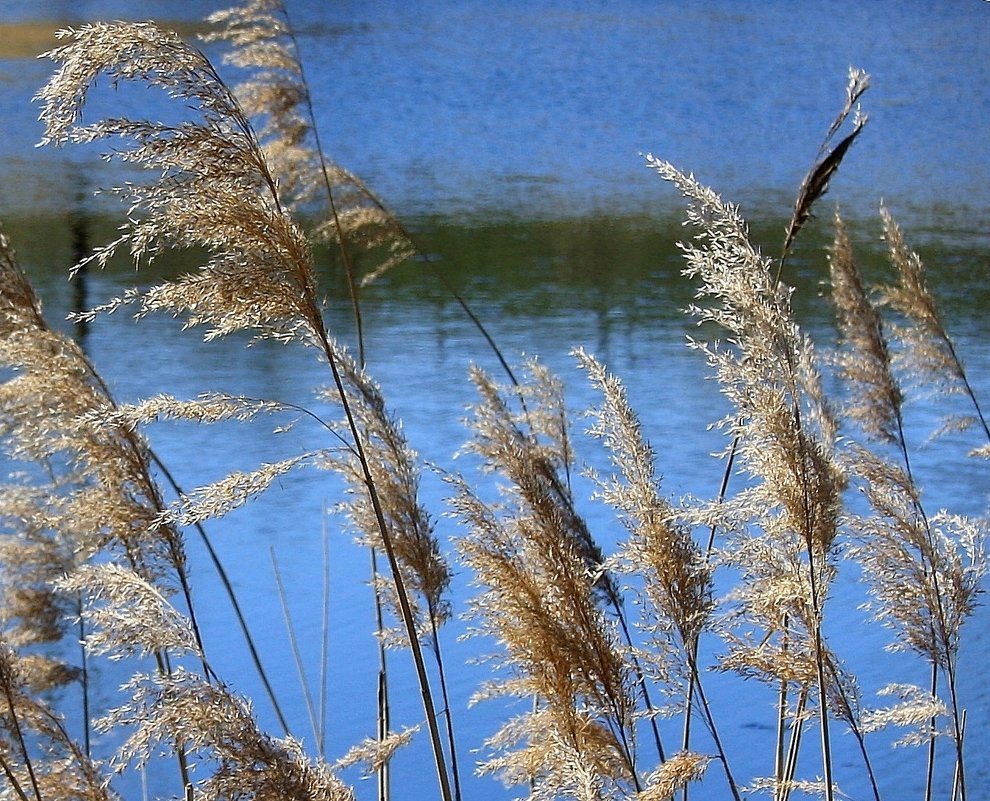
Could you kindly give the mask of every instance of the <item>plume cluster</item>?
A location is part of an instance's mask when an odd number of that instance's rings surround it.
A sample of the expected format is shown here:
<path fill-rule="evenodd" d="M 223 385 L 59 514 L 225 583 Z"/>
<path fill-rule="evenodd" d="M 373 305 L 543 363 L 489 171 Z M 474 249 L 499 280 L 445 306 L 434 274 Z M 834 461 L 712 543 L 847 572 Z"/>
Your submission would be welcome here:
<path fill-rule="evenodd" d="M 454 564 L 438 532 L 438 516 L 422 502 L 420 460 L 364 361 L 357 276 L 370 280 L 410 256 L 413 243 L 400 223 L 358 178 L 330 161 L 323 150 L 296 34 L 280 0 L 251 0 L 210 18 L 231 70 L 245 80 L 229 86 L 202 51 L 152 23 L 98 23 L 60 32 L 52 78 L 39 94 L 44 144 L 103 143 L 124 167 L 142 177 L 113 190 L 129 207 L 118 237 L 77 264 L 105 266 L 123 252 L 142 268 L 170 249 L 186 251 L 199 268 L 157 285 L 130 290 L 80 315 L 85 322 L 129 306 L 138 318 L 160 311 L 206 329 L 206 340 L 242 333 L 310 347 L 334 380 L 314 396 L 339 418 L 329 422 L 302 405 L 210 392 L 188 400 L 163 394 L 119 405 L 80 345 L 50 327 L 7 238 L 0 231 L 0 441 L 12 469 L 0 492 L 0 801 L 117 801 L 114 774 L 170 759 L 186 797 L 264 801 L 347 801 L 356 797 L 338 773 L 359 764 L 389 801 L 389 761 L 424 729 L 432 749 L 441 801 L 462 799 L 452 703 L 439 634 L 455 615 Z M 966 801 L 965 714 L 958 673 L 965 623 L 976 610 L 985 578 L 985 521 L 927 509 L 905 432 L 906 396 L 918 381 L 968 398 L 974 411 L 946 425 L 990 431 L 918 257 L 886 209 L 880 215 L 894 281 L 871 289 L 860 270 L 849 233 L 838 214 L 827 262 L 839 336 L 837 352 L 827 361 L 798 322 L 783 266 L 866 120 L 856 105 L 870 83 L 866 73 L 851 69 L 846 99 L 798 193 L 778 261 L 763 255 L 738 208 L 668 162 L 649 155 L 647 164 L 686 198 L 693 238 L 681 247 L 698 296 L 689 313 L 719 340 L 691 342 L 705 357 L 731 410 L 718 424 L 727 436 L 725 479 L 713 500 L 672 501 L 662 493 L 659 458 L 618 376 L 582 348 L 573 354 L 597 395 L 586 434 L 604 449 L 608 470 L 582 473 L 562 380 L 534 358 L 519 382 L 495 347 L 512 384 L 502 386 L 480 367 L 469 371 L 478 396 L 469 411 L 466 457 L 475 475 L 445 473 L 459 559 L 477 592 L 467 604 L 468 634 L 488 643 L 491 674 L 473 698 L 519 705 L 488 739 L 478 770 L 514 785 L 533 799 L 687 799 L 690 784 L 723 780 L 708 770 L 715 761 L 734 800 L 756 791 L 784 801 L 799 792 L 832 799 L 842 790 L 831 746 L 840 721 L 856 740 L 876 801 L 881 797 L 867 738 L 884 727 L 906 727 L 905 743 L 927 745 L 929 794 L 939 737 L 953 743 L 954 797 Z M 391 730 L 384 654 L 380 654 L 378 730 L 331 764 L 317 732 L 316 755 L 288 731 L 276 738 L 260 727 L 251 704 L 216 675 L 198 625 L 184 537 L 196 529 L 224 575 L 203 527 L 311 464 L 337 473 L 346 489 L 334 505 L 374 556 L 373 588 L 393 619 L 377 621 L 379 642 L 408 651 L 422 700 L 423 724 Z M 160 421 L 248 422 L 289 412 L 315 422 L 324 443 L 183 492 L 150 446 L 144 427 Z M 863 574 L 874 619 L 894 632 L 893 647 L 916 654 L 932 668 L 930 688 L 891 682 L 888 707 L 873 708 L 825 635 L 836 575 L 847 561 Z M 705 687 L 712 670 L 765 684 L 776 696 L 774 747 L 759 774 L 737 783 L 731 757 L 742 744 L 723 739 Z M 331 243 L 347 273 L 359 332 L 356 359 L 334 338 L 324 318 L 313 247 Z M 166 121 L 113 117 L 83 121 L 99 80 L 160 90 L 169 100 Z M 87 665 L 100 658 L 133 665 L 122 699 L 91 712 Z M 82 699 L 84 732 L 75 737 L 45 694 L 57 687 Z M 584 502 L 603 502 L 616 525 L 594 533 Z M 120 744 L 112 755 L 92 755 L 89 724 Z M 680 747 L 666 750 L 659 732 L 680 715 Z M 821 761 L 809 762 L 803 735 L 816 727 Z M 832 366 L 842 394 L 827 398 L 825 366 Z M 66 644 L 70 630 L 84 645 L 77 657 Z M 577 488 L 589 476 L 594 486 L 587 499 Z M 643 746 L 650 727 L 657 752 Z M 833 145 L 850 116 L 852 130 Z"/>
<path fill-rule="evenodd" d="M 308 208 L 316 204 L 318 222 L 313 233 L 318 241 L 331 243 L 337 247 L 350 279 L 356 281 L 358 268 L 363 268 L 365 284 L 412 257 L 415 249 L 400 222 L 360 178 L 330 160 L 322 147 L 309 86 L 305 77 L 298 40 L 289 20 L 287 9 L 281 0 L 252 0 L 244 4 L 209 16 L 216 29 L 206 37 L 207 41 L 222 41 L 230 45 L 224 61 L 246 73 L 247 77 L 235 86 L 236 94 L 251 119 L 257 121 L 259 140 L 275 175 L 279 176 L 279 192 L 289 207 Z"/>
<path fill-rule="evenodd" d="M 481 593 L 470 602 L 479 632 L 494 638 L 502 647 L 500 659 L 510 675 L 489 683 L 479 696 L 513 696 L 532 699 L 533 709 L 509 721 L 489 743 L 502 755 L 490 760 L 484 769 L 499 772 L 512 783 L 531 782 L 533 797 L 554 797 L 562 791 L 580 798 L 614 797 L 621 787 L 640 787 L 635 765 L 634 714 L 636 708 L 634 678 L 613 623 L 606 617 L 605 606 L 616 587 L 604 569 L 602 554 L 576 511 L 564 476 L 570 464 L 569 438 L 558 414 L 559 386 L 541 365 L 530 364 L 533 384 L 521 387 L 523 408 L 514 412 L 507 397 L 485 372 L 475 368 L 471 374 L 482 398 L 473 411 L 471 450 L 483 459 L 485 470 L 496 471 L 503 478 L 504 503 L 486 503 L 463 479 L 450 478 L 455 493 L 450 505 L 468 533 L 458 542 L 462 558 L 475 575 Z"/>

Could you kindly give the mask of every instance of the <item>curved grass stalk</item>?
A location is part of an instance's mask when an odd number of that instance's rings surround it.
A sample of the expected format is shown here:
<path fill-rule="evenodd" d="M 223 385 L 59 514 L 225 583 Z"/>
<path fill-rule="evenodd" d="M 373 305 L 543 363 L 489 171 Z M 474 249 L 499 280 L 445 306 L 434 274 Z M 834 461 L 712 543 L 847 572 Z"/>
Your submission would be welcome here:
<path fill-rule="evenodd" d="M 7 708 L 16 742 L 22 757 L 36 801 L 43 801 L 35 773 L 34 767 L 21 726 L 16 708 L 16 703 L 8 669 L 5 664 L 0 670 L 0 685 L 7 703 Z M 4 769 L 21 798 L 26 801 L 26 795 L 16 780 L 10 767 L 4 762 Z"/>
<path fill-rule="evenodd" d="M 379 743 L 384 743 L 391 729 L 391 713 L 390 709 L 386 650 L 383 642 L 379 641 L 377 651 L 379 659 L 376 691 L 377 701 L 377 737 Z M 376 631 L 381 632 L 385 630 L 382 598 L 376 586 L 379 576 L 377 549 L 372 545 L 369 550 L 374 591 L 374 610 Z M 390 760 L 384 760 L 377 771 L 378 791 L 378 801 L 387 801 L 391 797 L 390 780 Z"/>
<path fill-rule="evenodd" d="M 323 352 L 330 368 L 351 435 L 379 530 L 392 577 L 396 587 L 396 594 L 402 621 L 408 636 L 437 770 L 438 783 L 443 801 L 453 801 L 450 783 L 441 742 L 441 736 L 429 681 L 410 601 L 376 486 L 336 359 L 321 318 L 317 316 L 312 321 Z"/>

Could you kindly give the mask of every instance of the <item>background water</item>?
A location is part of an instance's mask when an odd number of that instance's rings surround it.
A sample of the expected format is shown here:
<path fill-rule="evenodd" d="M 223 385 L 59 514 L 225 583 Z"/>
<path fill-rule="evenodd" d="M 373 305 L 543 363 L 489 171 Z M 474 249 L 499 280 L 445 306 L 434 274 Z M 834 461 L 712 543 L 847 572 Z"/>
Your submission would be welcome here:
<path fill-rule="evenodd" d="M 682 201 L 645 167 L 641 153 L 653 151 L 742 204 L 758 244 L 777 253 L 796 189 L 841 101 L 850 64 L 870 71 L 874 84 L 862 102 L 871 119 L 790 262 L 798 315 L 825 350 L 834 336 L 818 288 L 824 274 L 830 205 L 842 205 L 867 270 L 880 271 L 878 203 L 886 201 L 931 269 L 966 363 L 984 397 L 990 388 L 987 258 L 990 4 L 977 2 L 739 3 L 437 2 L 290 2 L 325 139 L 337 161 L 361 175 L 409 225 L 515 362 L 534 353 L 563 376 L 575 411 L 594 402 L 568 351 L 583 345 L 623 378 L 657 453 L 666 491 L 673 497 L 714 494 L 723 468 L 710 454 L 725 444 L 708 426 L 727 411 L 699 356 L 685 348 L 685 337 L 698 332 L 682 313 L 694 290 L 679 275 Z M 33 149 L 40 132 L 30 98 L 48 77 L 49 63 L 33 59 L 58 25 L 111 17 L 160 18 L 191 34 L 213 4 L 202 2 L 0 2 L 0 215 L 56 322 L 77 302 L 64 270 L 72 261 L 72 224 L 82 218 L 93 243 L 108 239 L 117 221 L 88 198 L 95 187 L 113 183 L 107 166 L 83 154 Z M 465 378 L 470 362 L 497 371 L 491 352 L 433 276 L 415 262 L 399 270 L 364 296 L 369 365 L 422 458 L 447 468 L 471 466 L 451 459 L 467 435 L 460 421 L 474 396 Z M 269 551 L 276 553 L 311 681 L 318 671 L 324 508 L 338 492 L 323 474 L 302 472 L 283 480 L 262 499 L 211 528 L 298 735 L 312 742 L 276 596 Z M 161 391 L 187 398 L 210 389 L 315 404 L 312 389 L 329 381 L 310 353 L 235 340 L 206 346 L 172 320 L 111 317 L 92 325 L 86 347 L 122 401 Z M 367 557 L 329 517 L 332 586 L 329 751 L 334 756 L 373 731 L 375 655 Z M 158 426 L 147 432 L 162 457 L 187 488 L 325 443 L 302 422 L 289 433 L 273 436 L 262 426 Z M 860 678 L 867 696 L 888 680 L 926 682 L 923 666 L 882 653 L 887 633 L 862 626 L 861 593 L 852 576 L 841 578 L 829 617 L 835 646 Z M 773 694 L 713 675 L 711 696 L 738 773 L 745 778 L 769 770 Z M 193 540 L 193 578 L 212 662 L 235 687 L 253 697 L 264 725 L 277 732 L 213 573 Z M 930 504 L 969 514 L 985 514 L 990 484 L 985 466 L 963 456 L 971 440 L 961 437 L 918 452 L 917 465 Z M 990 695 L 981 676 L 990 630 L 983 608 L 968 626 L 963 669 L 972 798 L 987 798 Z M 464 663 L 478 648 L 453 637 L 464 625 L 455 621 L 444 644 L 455 673 L 453 695 L 465 764 L 505 714 L 495 705 L 466 706 L 487 670 Z M 923 771 L 920 751 L 888 751 L 878 742 L 875 756 L 887 798 L 919 797 Z M 436 797 L 424 741 L 397 758 L 396 791 L 414 800 Z M 393 657 L 395 724 L 417 722 L 421 712 L 404 653 Z M 120 270 L 91 277 L 87 290 L 92 304 L 153 276 Z M 330 325 L 345 342 L 354 337 L 340 277 L 327 274 Z M 868 790 L 851 744 L 838 747 L 839 783 L 852 798 Z M 909 407 L 910 437 L 920 444 L 942 411 L 916 398 Z M 422 489 L 445 540 L 459 533 L 442 515 L 444 489 L 429 473 Z M 590 502 L 584 510 L 606 548 L 620 535 L 613 520 Z M 489 778 L 468 781 L 469 799 L 502 799 L 511 795 Z M 174 792 L 169 765 L 149 777 L 152 792 Z M 722 781 L 715 766 L 698 798 L 723 798 Z M 154 115 L 139 95 L 120 99 L 127 112 Z M 461 570 L 454 581 L 458 609 L 471 591 Z M 581 459 L 601 465 L 601 452 L 579 439 Z M 107 668 L 102 691 L 110 702 L 120 676 Z M 166 259 L 158 269 L 171 275 L 188 265 Z M 810 746 L 806 776 L 817 772 Z"/>

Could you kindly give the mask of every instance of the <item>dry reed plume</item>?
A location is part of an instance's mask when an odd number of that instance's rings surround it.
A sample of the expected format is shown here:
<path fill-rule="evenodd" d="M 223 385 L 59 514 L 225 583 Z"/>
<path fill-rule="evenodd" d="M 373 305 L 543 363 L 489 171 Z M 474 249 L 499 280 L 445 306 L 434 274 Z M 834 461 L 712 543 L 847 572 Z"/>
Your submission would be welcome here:
<path fill-rule="evenodd" d="M 54 75 L 39 94 L 45 145 L 101 142 L 143 177 L 114 190 L 129 206 L 118 238 L 79 263 L 106 266 L 121 252 L 144 268 L 166 249 L 186 251 L 200 262 L 194 271 L 112 299 L 81 315 L 89 323 L 120 309 L 177 316 L 210 340 L 240 333 L 308 347 L 329 371 L 333 385 L 314 394 L 342 418 L 329 422 L 299 405 L 211 392 L 189 400 L 162 394 L 119 405 L 80 345 L 51 329 L 7 239 L 0 234 L 0 433 L 7 457 L 19 466 L 0 489 L 0 764 L 2 801 L 117 801 L 114 772 L 138 769 L 165 755 L 191 798 L 318 801 L 355 798 L 340 773 L 356 763 L 378 777 L 379 799 L 390 797 L 389 760 L 424 730 L 433 754 L 439 799 L 462 796 L 448 666 L 441 657 L 440 630 L 458 611 L 451 587 L 456 570 L 420 493 L 420 460 L 365 363 L 358 285 L 405 260 L 414 250 L 409 234 L 358 178 L 328 160 L 320 140 L 298 45 L 283 2 L 255 0 L 211 17 L 230 66 L 249 78 L 232 90 L 202 52 L 152 23 L 99 23 L 61 32 Z M 858 269 L 850 236 L 838 216 L 828 263 L 839 331 L 839 351 L 827 361 L 797 321 L 784 267 L 813 211 L 866 122 L 856 105 L 869 84 L 865 72 L 851 70 L 844 104 L 798 194 L 779 261 L 763 256 L 738 208 L 671 164 L 649 155 L 648 165 L 686 197 L 694 238 L 683 246 L 686 276 L 699 288 L 690 314 L 721 340 L 696 341 L 732 410 L 718 424 L 727 436 L 728 477 L 713 500 L 674 502 L 661 491 L 662 449 L 653 447 L 619 377 L 582 348 L 573 354 L 599 397 L 586 434 L 604 448 L 609 471 L 582 474 L 562 381 L 534 358 L 519 382 L 497 350 L 510 380 L 504 387 L 479 367 L 469 373 L 479 397 L 469 411 L 467 456 L 479 466 L 474 476 L 445 473 L 458 557 L 477 590 L 466 609 L 471 635 L 485 637 L 491 674 L 473 696 L 521 705 L 487 740 L 478 767 L 534 799 L 686 799 L 692 784 L 740 799 L 760 792 L 782 801 L 800 792 L 832 800 L 853 768 L 832 758 L 840 722 L 851 732 L 878 801 L 884 777 L 875 775 L 867 738 L 884 727 L 910 726 L 904 741 L 928 747 L 928 796 L 942 734 L 953 744 L 954 799 L 967 797 L 964 702 L 957 671 L 965 621 L 975 612 L 985 573 L 985 522 L 926 508 L 905 432 L 904 375 L 965 395 L 975 411 L 951 427 L 988 426 L 918 258 L 885 208 L 880 215 L 896 280 L 872 295 Z M 422 703 L 423 724 L 392 730 L 382 655 L 375 734 L 329 762 L 313 708 L 314 745 L 262 731 L 250 705 L 214 673 L 197 619 L 184 537 L 309 465 L 339 473 L 347 487 L 334 506 L 373 555 L 373 586 L 382 606 L 376 637 L 409 651 Z M 185 492 L 178 489 L 143 433 L 147 424 L 171 420 L 260 424 L 259 417 L 288 414 L 316 422 L 321 444 Z M 850 564 L 864 573 L 874 617 L 933 669 L 930 688 L 891 682 L 888 708 L 871 708 L 825 634 L 837 574 Z M 774 746 L 756 776 L 736 776 L 732 757 L 747 746 L 724 735 L 706 689 L 713 673 L 763 682 L 776 697 Z M 327 330 L 312 246 L 330 242 L 348 277 L 358 332 L 357 359 Z M 165 92 L 170 122 L 113 117 L 82 122 L 99 77 Z M 87 664 L 101 658 L 132 660 L 132 677 L 110 709 L 89 709 Z M 78 691 L 86 724 L 80 744 L 43 693 L 55 685 Z M 610 553 L 584 510 L 602 502 L 626 536 Z M 89 723 L 119 743 L 114 754 L 91 754 Z M 659 729 L 680 725 L 678 749 L 665 752 Z M 826 366 L 844 383 L 842 396 L 826 397 Z M 73 632 L 86 641 L 83 653 L 55 646 Z M 813 761 L 804 736 L 815 728 L 819 744 Z M 864 502 L 850 501 L 849 484 L 861 489 Z M 852 114 L 852 131 L 831 145 Z"/>

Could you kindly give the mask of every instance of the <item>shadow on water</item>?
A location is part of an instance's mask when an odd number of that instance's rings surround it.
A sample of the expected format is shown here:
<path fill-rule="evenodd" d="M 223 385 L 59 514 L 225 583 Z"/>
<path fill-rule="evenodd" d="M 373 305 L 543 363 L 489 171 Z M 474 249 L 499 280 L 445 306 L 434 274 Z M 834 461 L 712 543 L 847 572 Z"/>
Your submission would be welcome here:
<path fill-rule="evenodd" d="M 567 312 L 585 313 L 588 326 L 608 326 L 620 319 L 630 325 L 691 326 L 684 312 L 694 297 L 694 285 L 680 274 L 685 260 L 678 243 L 692 236 L 683 223 L 684 207 L 673 201 L 655 215 L 596 215 L 540 219 L 432 215 L 408 222 L 420 248 L 470 304 L 496 317 L 531 321 L 535 333 L 543 323 Z M 113 240 L 120 220 L 88 201 L 91 188 L 83 171 L 74 170 L 71 200 L 64 212 L 10 216 L 3 224 L 26 267 L 48 301 L 66 313 L 81 311 L 108 298 L 91 296 L 93 272 L 87 265 L 67 281 L 67 265 L 78 264 L 94 247 Z M 990 333 L 990 323 L 983 312 L 990 301 L 990 261 L 983 232 L 962 230 L 952 218 L 944 223 L 930 217 L 918 232 L 905 224 L 907 240 L 922 256 L 933 287 L 957 326 L 975 336 Z M 797 289 L 793 300 L 800 320 L 815 328 L 829 323 L 829 311 L 822 299 L 832 229 L 827 200 L 819 217 L 805 228 L 783 278 Z M 408 311 L 430 309 L 439 314 L 453 304 L 450 294 L 422 263 L 412 259 L 361 291 L 368 318 L 395 319 Z M 118 253 L 101 274 L 101 282 L 119 290 L 197 269 L 204 255 L 188 249 L 160 253 L 153 264 L 137 270 L 127 253 Z M 889 279 L 879 215 L 847 221 L 866 279 L 875 284 Z M 346 281 L 333 251 L 317 250 L 316 257 L 336 330 L 350 330 L 349 314 L 336 312 L 348 295 Z M 769 256 L 779 253 L 789 208 L 761 209 L 751 226 L 752 240 Z M 89 327 L 78 321 L 76 331 L 85 338 Z"/>

